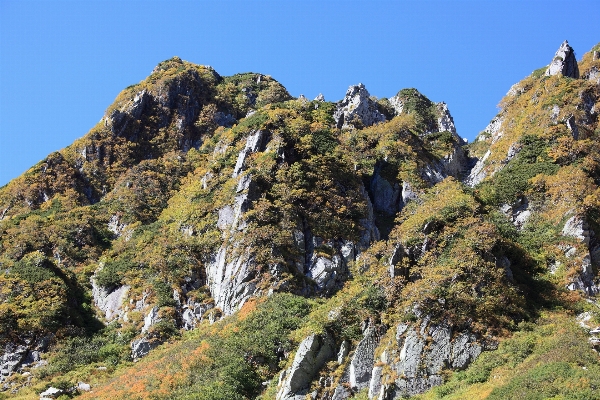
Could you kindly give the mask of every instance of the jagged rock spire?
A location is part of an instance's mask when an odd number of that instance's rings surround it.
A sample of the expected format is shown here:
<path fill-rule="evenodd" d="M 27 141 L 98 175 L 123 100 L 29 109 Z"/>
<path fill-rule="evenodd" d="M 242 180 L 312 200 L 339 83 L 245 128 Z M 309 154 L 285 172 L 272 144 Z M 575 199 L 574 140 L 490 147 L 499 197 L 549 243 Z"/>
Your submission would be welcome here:
<path fill-rule="evenodd" d="M 386 121 L 385 116 L 378 111 L 377 103 L 370 99 L 370 94 L 362 83 L 357 84 L 349 87 L 343 100 L 338 103 L 338 107 L 333 116 L 337 124 L 338 128 L 353 126 L 353 122 L 357 119 L 365 126 L 370 126 L 376 123 Z"/>
<path fill-rule="evenodd" d="M 579 79 L 579 71 L 577 62 L 573 48 L 569 45 L 567 40 L 565 40 L 555 54 L 553 59 L 545 73 L 546 76 L 550 76 L 558 74 L 562 74 L 564 76 Z"/>

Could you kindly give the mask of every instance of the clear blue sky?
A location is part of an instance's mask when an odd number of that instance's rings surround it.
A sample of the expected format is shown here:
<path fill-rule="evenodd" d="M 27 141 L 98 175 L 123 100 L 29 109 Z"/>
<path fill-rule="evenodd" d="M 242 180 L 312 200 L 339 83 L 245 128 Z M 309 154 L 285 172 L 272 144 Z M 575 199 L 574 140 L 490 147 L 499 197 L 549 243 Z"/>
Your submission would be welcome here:
<path fill-rule="evenodd" d="M 311 99 L 322 92 L 329 101 L 340 101 L 349 85 L 363 82 L 374 97 L 391 97 L 401 88 L 414 87 L 434 101 L 446 101 L 454 118 L 459 133 L 471 141 L 497 112 L 496 106 L 510 86 L 536 69 L 549 63 L 562 41 L 568 39 L 579 58 L 600 40 L 600 1 L 326 1 L 108 1 L 18 1 L 0 0 L 0 186 L 19 175 L 51 152 L 63 148 L 85 134 L 103 115 L 104 111 L 122 89 L 145 78 L 157 63 L 176 55 L 190 62 L 211 65 L 222 75 L 251 71 L 271 75 L 285 86 L 294 97 L 303 94 Z"/>

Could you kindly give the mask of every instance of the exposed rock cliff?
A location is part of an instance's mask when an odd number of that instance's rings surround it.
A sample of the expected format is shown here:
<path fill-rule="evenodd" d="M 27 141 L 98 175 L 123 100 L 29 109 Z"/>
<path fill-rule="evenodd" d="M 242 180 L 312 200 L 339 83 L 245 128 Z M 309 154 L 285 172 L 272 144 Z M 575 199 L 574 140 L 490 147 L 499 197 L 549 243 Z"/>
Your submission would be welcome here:
<path fill-rule="evenodd" d="M 0 190 L 0 379 L 6 390 L 27 385 L 58 391 L 61 376 L 93 376 L 93 394 L 110 392 L 103 385 L 113 385 L 115 397 L 130 398 L 142 386 L 151 396 L 253 398 L 342 400 L 358 395 L 381 400 L 399 399 L 427 391 L 475 363 L 482 352 L 495 350 L 497 339 L 533 331 L 539 317 L 560 309 L 579 310 L 597 347 L 596 315 L 599 265 L 600 159 L 597 155 L 600 59 L 596 53 L 587 54 L 578 65 L 572 48 L 564 42 L 551 64 L 512 86 L 500 105 L 500 112 L 469 147 L 458 134 L 447 104 L 433 102 L 415 89 L 404 89 L 388 100 L 373 98 L 362 84 L 351 86 L 340 103 L 292 97 L 270 76 L 253 73 L 222 77 L 209 67 L 194 65 L 175 58 L 161 63 L 146 80 L 126 89 L 107 110 L 101 123 L 69 148 L 53 154 L 26 174 Z M 585 336 L 583 343 L 560 343 L 561 369 L 577 371 L 563 376 L 571 387 L 592 387 L 598 369 L 584 370 L 561 355 L 584 354 L 585 366 L 597 363 Z M 539 364 L 553 371 L 558 367 L 546 359 L 528 358 L 533 348 L 547 339 L 524 340 L 514 355 L 500 356 L 523 369 Z M 493 380 L 476 364 L 490 388 L 507 378 Z M 35 375 L 28 370 L 48 362 L 50 366 Z M 115 374 L 113 364 L 136 371 Z M 75 394 L 73 381 L 59 390 Z M 465 380 L 447 390 L 462 390 Z"/>
<path fill-rule="evenodd" d="M 285 400 L 290 399 L 297 400 L 301 400 L 305 398 L 312 381 L 316 376 L 321 367 L 334 356 L 334 344 L 331 338 L 327 335 L 321 336 L 312 334 L 300 343 L 291 367 L 280 374 L 279 383 L 280 388 L 277 394 L 276 400 Z"/>
<path fill-rule="evenodd" d="M 482 345 L 477 342 L 475 336 L 466 331 L 455 333 L 449 326 L 429 324 L 426 320 L 419 326 L 414 326 L 403 324 L 397 325 L 395 339 L 396 343 L 391 347 L 387 347 L 382 353 L 379 362 L 385 366 L 375 365 L 372 372 L 372 376 L 369 386 L 369 398 L 381 400 L 402 398 L 423 392 L 443 382 L 442 371 L 447 368 L 458 370 L 463 369 L 481 353 Z M 382 383 L 389 380 L 381 373 L 384 369 L 396 377 L 393 383 Z"/>
<path fill-rule="evenodd" d="M 386 120 L 385 116 L 378 111 L 377 103 L 370 98 L 370 94 L 362 83 L 357 84 L 359 85 L 350 86 L 346 93 L 345 98 L 338 103 L 336 111 L 333 116 L 336 122 L 337 128 L 357 126 L 362 127 L 370 126 L 379 122 L 382 122 Z"/>
<path fill-rule="evenodd" d="M 567 77 L 578 79 L 579 77 L 579 69 L 573 48 L 569 45 L 566 39 L 560 46 L 545 73 L 546 76 L 560 74 Z"/>

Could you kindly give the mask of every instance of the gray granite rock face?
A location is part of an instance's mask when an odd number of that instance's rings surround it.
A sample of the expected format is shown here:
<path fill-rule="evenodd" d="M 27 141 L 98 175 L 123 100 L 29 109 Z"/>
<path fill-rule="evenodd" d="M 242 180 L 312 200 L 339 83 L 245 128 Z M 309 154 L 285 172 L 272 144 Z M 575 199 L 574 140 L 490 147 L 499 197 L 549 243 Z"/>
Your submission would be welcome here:
<path fill-rule="evenodd" d="M 349 128 L 353 127 L 357 119 L 363 126 L 370 126 L 386 120 L 385 116 L 379 112 L 376 102 L 370 99 L 370 94 L 362 83 L 349 87 L 343 100 L 338 103 L 338 107 L 333 116 L 336 122 L 338 128 Z"/>
<path fill-rule="evenodd" d="M 365 218 L 362 218 L 360 221 L 361 226 L 360 239 L 357 247 L 359 251 L 363 251 L 367 249 L 371 243 L 376 241 L 380 239 L 380 233 L 375 223 L 374 208 L 366 189 L 362 184 L 360 188 L 361 193 L 367 204 L 367 212 Z"/>
<path fill-rule="evenodd" d="M 585 73 L 584 78 L 588 80 L 597 84 L 600 84 L 600 68 L 593 66 L 590 70 Z M 599 52 L 594 52 L 597 53 Z"/>
<path fill-rule="evenodd" d="M 130 287 L 126 285 L 120 286 L 110 291 L 96 284 L 93 276 L 91 280 L 92 286 L 92 294 L 94 303 L 98 309 L 100 309 L 104 314 L 105 321 L 110 321 L 114 319 L 122 317 L 124 313 L 123 306 L 128 294 Z"/>
<path fill-rule="evenodd" d="M 436 108 L 438 116 L 437 123 L 439 132 L 447 131 L 452 133 L 452 134 L 456 135 L 456 129 L 453 118 L 451 115 L 447 105 L 445 102 L 436 103 Z"/>
<path fill-rule="evenodd" d="M 406 181 L 402 183 L 402 192 L 401 194 L 403 203 L 406 204 L 410 201 L 418 200 L 418 196 L 415 192 L 410 184 L 410 183 Z"/>
<path fill-rule="evenodd" d="M 186 306 L 183 311 L 181 315 L 182 323 L 182 327 L 187 330 L 191 330 L 192 329 L 205 318 L 205 314 L 214 307 L 214 303 L 197 302 L 188 298 Z"/>
<path fill-rule="evenodd" d="M 25 359 L 29 350 L 27 346 L 23 345 L 18 345 L 13 343 L 9 343 L 4 346 L 2 355 L 0 358 L 0 380 L 10 375 L 17 370 Z"/>
<path fill-rule="evenodd" d="M 443 157 L 440 161 L 442 165 L 445 175 L 455 177 L 461 179 L 469 173 L 469 169 L 470 161 L 465 151 L 462 146 L 455 145 L 450 153 Z"/>
<path fill-rule="evenodd" d="M 546 76 L 550 76 L 559 74 L 568 77 L 578 79 L 579 77 L 579 70 L 574 51 L 566 39 L 560 46 L 545 73 Z"/>
<path fill-rule="evenodd" d="M 131 342 L 131 348 L 132 352 L 131 355 L 133 360 L 139 359 L 145 356 L 153 349 L 157 347 L 160 343 L 159 341 L 155 341 L 151 340 L 146 337 L 142 337 Z"/>
<path fill-rule="evenodd" d="M 349 382 L 353 390 L 359 391 L 369 386 L 371 379 L 375 354 L 375 351 L 379 343 L 380 337 L 380 333 L 377 328 L 373 326 L 369 326 L 364 334 L 364 338 L 358 343 L 349 367 Z"/>
<path fill-rule="evenodd" d="M 565 121 L 565 123 L 572 135 L 574 140 L 578 140 L 579 138 L 579 132 L 578 128 L 576 124 L 575 117 L 571 115 Z"/>
<path fill-rule="evenodd" d="M 12 375 L 21 371 L 25 368 L 30 368 L 46 364 L 47 362 L 40 357 L 47 350 L 51 337 L 43 337 L 38 339 L 28 338 L 21 338 L 20 343 L 7 342 L 0 349 L 0 383 L 4 382 Z M 12 386 L 9 383 L 8 386 L 3 386 L 6 389 Z"/>
<path fill-rule="evenodd" d="M 245 161 L 249 154 L 255 153 L 264 149 L 265 143 L 264 142 L 267 136 L 265 132 L 261 130 L 259 130 L 250 134 L 247 138 L 245 146 L 243 150 L 239 154 L 234 168 L 233 177 L 237 177 L 245 168 Z"/>
<path fill-rule="evenodd" d="M 220 308 L 225 316 L 235 312 L 248 298 L 256 293 L 256 273 L 253 259 L 249 255 L 249 251 L 236 242 L 229 239 L 224 242 L 216 253 L 212 255 L 212 260 L 206 268 L 207 282 L 216 307 Z M 250 209 L 253 198 L 253 184 L 252 177 L 247 172 L 247 159 L 251 154 L 264 151 L 268 140 L 267 132 L 259 130 L 250 132 L 243 149 L 239 152 L 232 176 L 238 180 L 233 204 L 226 205 L 219 210 L 217 226 L 223 233 L 223 238 L 231 237 L 233 233 L 244 229 L 246 225 L 243 214 Z M 191 312 L 187 312 L 186 319 L 189 325 L 193 319 Z"/>
<path fill-rule="evenodd" d="M 369 398 L 381 400 L 397 399 L 421 393 L 443 383 L 442 371 L 449 368 L 456 369 L 464 369 L 479 356 L 482 350 L 482 346 L 476 342 L 476 337 L 466 330 L 454 334 L 450 326 L 442 324 L 429 324 L 426 319 L 418 326 L 403 324 L 398 325 L 396 335 L 396 345 L 385 350 L 371 372 L 371 379 L 369 383 Z M 385 383 L 385 377 L 382 373 L 385 364 L 392 369 L 397 377 L 393 383 Z"/>
<path fill-rule="evenodd" d="M 313 281 L 317 292 L 329 293 L 339 288 L 349 275 L 349 262 L 354 260 L 357 253 L 357 249 L 353 242 L 341 240 L 325 240 L 321 237 L 313 236 L 311 231 L 307 229 L 302 234 L 305 247 L 302 251 L 305 260 L 304 271 L 305 276 Z M 327 249 L 327 255 L 322 250 Z"/>
<path fill-rule="evenodd" d="M 370 183 L 370 191 L 373 197 L 373 206 L 375 211 L 384 213 L 388 215 L 394 215 L 402 209 L 403 205 L 401 193 L 402 193 L 402 189 L 397 182 L 390 182 L 381 176 L 380 172 L 381 166 L 377 164 Z"/>
<path fill-rule="evenodd" d="M 469 186 L 473 187 L 481 182 L 489 176 L 493 175 L 494 171 L 488 171 L 486 161 L 491 156 L 491 152 L 489 149 L 482 158 L 477 159 L 476 163 L 470 171 L 464 182 Z M 503 136 L 504 132 L 503 127 L 504 118 L 501 116 L 496 116 L 487 126 L 478 137 L 477 141 L 487 140 L 491 145 Z"/>
<path fill-rule="evenodd" d="M 233 246 L 231 247 L 222 246 L 213 260 L 208 266 L 206 271 L 210 290 L 216 306 L 221 309 L 224 314 L 228 315 L 236 311 L 248 298 L 254 294 L 256 289 L 255 274 L 253 262 L 246 252 L 236 255 L 230 260 L 227 259 L 230 252 L 242 250 Z"/>
<path fill-rule="evenodd" d="M 526 196 L 521 196 L 512 204 L 505 204 L 501 206 L 500 211 L 504 213 L 511 221 L 515 227 L 520 231 L 529 219 L 531 215 L 531 211 L 529 207 L 529 202 Z"/>
<path fill-rule="evenodd" d="M 321 367 L 328 361 L 335 357 L 335 346 L 332 339 L 327 335 L 320 335 L 312 334 L 301 342 L 295 356 L 291 367 L 282 374 L 279 390 L 276 399 L 279 400 L 287 400 L 291 399 L 296 400 L 304 399 L 310 387 L 311 382 L 316 376 Z"/>
<path fill-rule="evenodd" d="M 572 277 L 572 282 L 566 287 L 570 290 L 582 290 L 588 295 L 592 296 L 600 292 L 600 288 L 596 285 L 591 259 L 592 255 L 590 251 L 591 232 L 587 223 L 584 218 L 578 215 L 575 215 L 567 220 L 562 230 L 563 236 L 570 237 L 578 241 L 583 245 L 579 248 L 574 246 L 568 246 L 564 250 L 566 256 L 570 258 L 577 257 L 580 259 L 580 272 Z"/>
<path fill-rule="evenodd" d="M 155 307 L 151 308 L 150 310 L 144 319 L 144 325 L 142 329 L 142 333 L 144 333 L 148 331 L 152 326 L 161 321 L 161 319 L 158 314 L 159 308 L 155 306 Z"/>

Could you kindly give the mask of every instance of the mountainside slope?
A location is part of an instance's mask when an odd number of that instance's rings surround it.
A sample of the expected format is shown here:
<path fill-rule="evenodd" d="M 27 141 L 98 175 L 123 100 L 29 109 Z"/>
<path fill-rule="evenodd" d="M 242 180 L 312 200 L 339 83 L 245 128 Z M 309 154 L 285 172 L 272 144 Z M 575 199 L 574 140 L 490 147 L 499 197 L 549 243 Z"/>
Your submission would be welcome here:
<path fill-rule="evenodd" d="M 373 98 L 362 84 L 351 86 L 340 103 L 294 98 L 273 77 L 252 73 L 223 77 L 209 67 L 191 64 L 176 57 L 159 64 L 147 79 L 124 90 L 89 134 L 50 156 L 0 190 L 0 327 L 2 396 L 34 397 L 52 385 L 57 395 L 95 398 L 294 399 L 399 398 L 429 391 L 427 396 L 515 398 L 519 378 L 502 371 L 503 382 L 491 382 L 491 372 L 514 365 L 538 380 L 530 364 L 572 346 L 578 357 L 551 361 L 563 370 L 561 384 L 543 388 L 554 394 L 560 385 L 577 385 L 583 397 L 594 391 L 599 359 L 587 342 L 587 333 L 596 334 L 600 313 L 595 298 L 598 291 L 600 189 L 598 108 L 600 99 L 600 49 L 598 45 L 578 63 L 566 41 L 550 64 L 512 87 L 500 105 L 500 113 L 472 144 L 466 145 L 457 133 L 447 105 L 430 101 L 415 89 L 403 89 L 390 99 Z M 565 330 L 578 338 L 572 345 L 562 341 Z M 511 355 L 511 346 L 526 346 L 522 356 Z M 575 313 L 588 333 L 575 326 Z"/>

